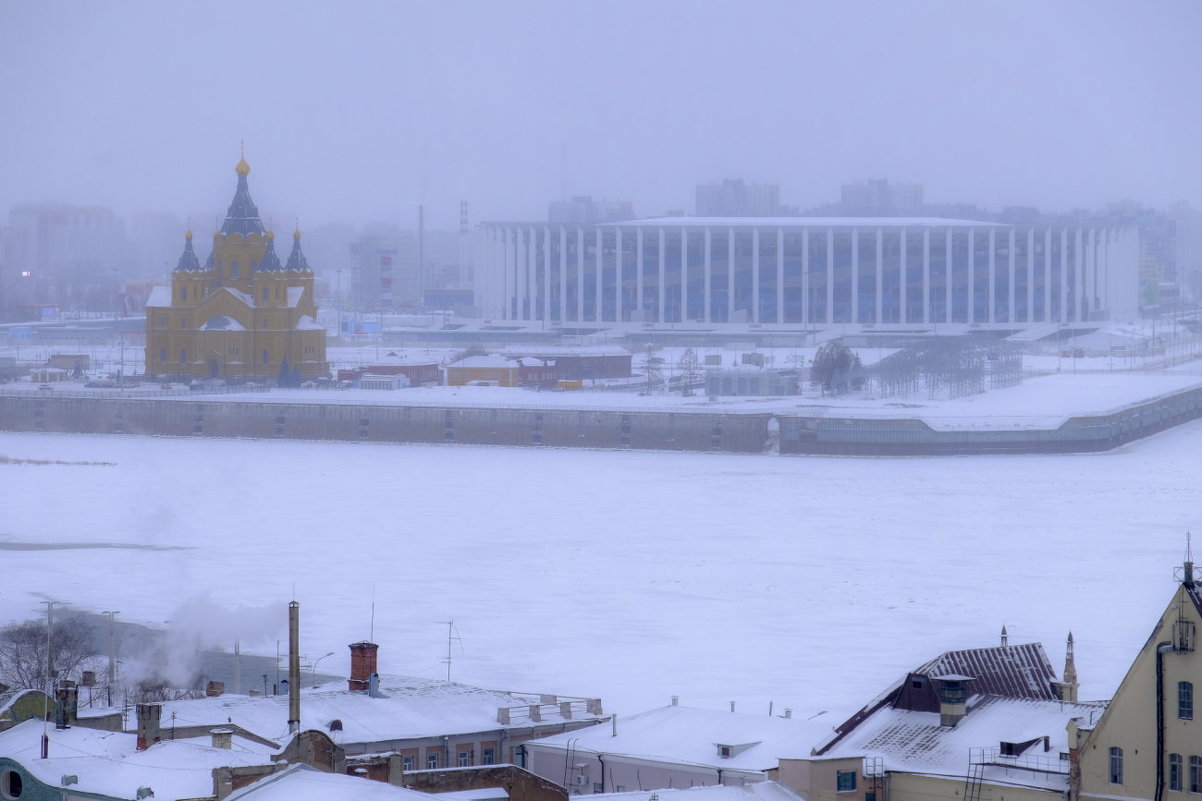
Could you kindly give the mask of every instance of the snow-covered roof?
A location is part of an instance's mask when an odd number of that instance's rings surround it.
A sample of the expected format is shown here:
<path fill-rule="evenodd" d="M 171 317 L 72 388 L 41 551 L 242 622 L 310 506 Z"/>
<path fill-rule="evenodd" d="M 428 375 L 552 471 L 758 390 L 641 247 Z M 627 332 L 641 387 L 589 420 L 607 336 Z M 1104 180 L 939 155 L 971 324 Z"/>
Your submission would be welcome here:
<path fill-rule="evenodd" d="M 320 330 L 325 329 L 325 326 L 321 325 L 312 317 L 308 315 L 303 315 L 298 318 L 295 328 L 295 330 Z"/>
<path fill-rule="evenodd" d="M 598 357 L 607 356 L 630 357 L 631 353 L 623 348 L 609 345 L 571 346 L 564 345 L 511 345 L 503 348 L 501 352 L 510 356 L 556 357 Z"/>
<path fill-rule="evenodd" d="M 215 748 L 201 740 L 175 741 L 164 740 L 141 751 L 136 749 L 137 735 L 75 726 L 67 729 L 48 728 L 49 746 L 47 759 L 41 759 L 41 741 L 44 725 L 41 721 L 29 720 L 0 733 L 0 753 L 17 762 L 39 781 L 51 787 L 65 787 L 62 780 L 68 776 L 78 776 L 78 782 L 70 785 L 70 792 L 94 793 L 124 798 L 134 798 L 140 787 L 151 787 L 158 801 L 213 796 L 212 770 L 218 767 L 270 764 L 272 750 L 235 735 L 232 749 Z"/>
<path fill-rule="evenodd" d="M 438 796 L 394 786 L 388 783 L 350 775 L 324 772 L 302 764 L 297 764 L 275 774 L 263 778 L 229 795 L 226 801 L 328 801 L 332 799 L 354 798 L 358 801 L 430 801 Z"/>
<path fill-rule="evenodd" d="M 298 305 L 304 293 L 304 287 L 300 286 L 289 286 L 287 289 L 287 306 L 291 308 Z"/>
<path fill-rule="evenodd" d="M 154 286 L 149 295 L 146 302 L 146 307 L 170 307 L 172 304 L 172 295 L 171 288 L 167 286 Z"/>
<path fill-rule="evenodd" d="M 479 355 L 466 357 L 448 366 L 455 368 L 501 368 L 512 369 L 517 367 L 517 363 L 509 357 L 493 354 L 491 355 Z"/>
<path fill-rule="evenodd" d="M 809 755 L 811 746 L 829 729 L 829 719 L 810 721 L 800 719 L 726 712 L 672 705 L 618 718 L 616 735 L 610 725 L 600 725 L 539 739 L 526 743 L 528 748 L 574 749 L 575 753 L 600 753 L 675 764 L 700 765 L 714 768 L 763 771 L 776 767 L 779 759 Z M 723 745 L 732 746 L 729 757 L 722 757 L 718 748 Z"/>
<path fill-rule="evenodd" d="M 993 761 L 1009 767 L 1029 768 L 1010 777 L 1009 783 L 1054 787 L 1067 786 L 1068 763 L 1059 755 L 1068 751 L 1066 725 L 1071 718 L 1095 719 L 1105 708 L 1105 702 L 1073 703 L 976 695 L 968 704 L 969 711 L 954 727 L 942 726 L 939 712 L 921 712 L 882 707 L 867 718 L 831 749 L 823 754 L 824 758 L 882 756 L 885 770 L 933 774 L 967 775 L 969 749 L 998 749 L 1003 742 L 1017 744 L 1040 739 L 1016 757 L 1004 757 L 992 752 Z"/>
<path fill-rule="evenodd" d="M 801 797 L 789 788 L 775 781 L 756 781 L 743 786 L 726 785 L 702 786 L 678 789 L 660 789 L 644 791 L 617 793 L 593 794 L 590 801 L 803 801 Z"/>
<path fill-rule="evenodd" d="M 1008 228 L 1013 226 L 981 221 L 929 217 L 700 217 L 676 217 L 650 218 L 603 224 L 608 227 L 684 227 L 747 228 L 751 227 L 814 228 L 835 228 L 964 227 L 981 227 Z"/>
<path fill-rule="evenodd" d="M 237 331 L 243 331 L 248 330 L 240 322 L 226 315 L 216 315 L 203 323 L 199 330 L 214 330 Z"/>
<path fill-rule="evenodd" d="M 301 724 L 304 729 L 319 729 L 341 744 L 471 733 L 529 726 L 528 718 L 515 716 L 512 724 L 498 723 L 498 709 L 541 704 L 539 695 L 485 689 L 442 680 L 397 676 L 381 676 L 380 697 L 371 697 L 365 692 L 350 692 L 344 683 L 302 689 Z M 272 696 L 223 695 L 218 697 L 163 702 L 162 720 L 174 719 L 178 726 L 233 724 L 257 735 L 282 744 L 288 736 L 288 699 L 286 695 Z M 563 721 L 557 708 L 542 706 L 544 720 Z M 586 714 L 579 703 L 572 720 L 601 719 Z M 330 722 L 340 720 L 342 729 L 330 731 Z"/>

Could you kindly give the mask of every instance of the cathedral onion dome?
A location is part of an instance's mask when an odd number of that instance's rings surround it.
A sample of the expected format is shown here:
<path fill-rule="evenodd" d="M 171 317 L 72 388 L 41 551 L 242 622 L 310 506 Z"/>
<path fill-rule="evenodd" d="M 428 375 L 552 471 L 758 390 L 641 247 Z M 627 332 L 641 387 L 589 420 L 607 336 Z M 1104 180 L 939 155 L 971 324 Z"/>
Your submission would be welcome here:
<path fill-rule="evenodd" d="M 300 230 L 295 230 L 293 236 L 294 240 L 292 249 L 286 265 L 288 271 L 303 272 L 312 272 L 302 251 L 300 243 L 301 235 Z"/>
<path fill-rule="evenodd" d="M 267 245 L 265 253 L 262 259 L 256 266 L 256 272 L 282 272 L 284 268 L 279 259 L 274 247 L 274 233 L 268 232 L 266 235 Z"/>
<path fill-rule="evenodd" d="M 185 233 L 185 247 L 183 252 L 180 257 L 176 267 L 176 271 L 193 272 L 202 270 L 192 245 L 192 233 L 190 230 Z"/>
<path fill-rule="evenodd" d="M 265 230 L 256 206 L 250 196 L 248 187 L 247 178 L 250 168 L 243 158 L 236 167 L 238 178 L 236 192 L 227 212 L 227 216 L 221 228 L 221 233 L 227 235 L 236 233 L 245 236 L 254 233 L 264 234 Z"/>

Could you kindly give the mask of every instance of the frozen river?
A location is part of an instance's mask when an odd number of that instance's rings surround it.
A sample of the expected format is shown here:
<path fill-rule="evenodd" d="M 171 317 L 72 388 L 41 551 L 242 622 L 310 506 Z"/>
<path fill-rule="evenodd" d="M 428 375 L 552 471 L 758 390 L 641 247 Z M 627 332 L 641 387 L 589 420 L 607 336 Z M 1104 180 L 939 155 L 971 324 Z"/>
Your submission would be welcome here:
<path fill-rule="evenodd" d="M 861 705 L 903 672 L 945 650 L 996 644 L 1003 623 L 1013 642 L 1042 640 L 1059 671 L 1066 632 L 1074 631 L 1083 698 L 1109 697 L 1172 592 L 1172 569 L 1182 560 L 1186 530 L 1199 527 L 1202 423 L 1193 423 L 1108 454 L 897 459 L 822 458 L 20 434 L 0 434 L 0 457 L 110 464 L 0 464 L 0 618 L 14 621 L 39 614 L 45 598 L 92 610 L 118 610 L 128 622 L 170 623 L 188 646 L 212 644 L 269 655 L 285 640 L 286 603 L 301 602 L 302 651 L 325 672 L 346 673 L 348 643 L 371 637 L 380 644 L 381 672 L 446 676 L 447 620 L 455 619 L 452 678 L 485 686 L 603 697 L 608 710 L 628 713 L 668 703 L 671 694 L 690 705 L 767 711 L 769 701 L 803 716 L 830 709 L 832 719 Z"/>

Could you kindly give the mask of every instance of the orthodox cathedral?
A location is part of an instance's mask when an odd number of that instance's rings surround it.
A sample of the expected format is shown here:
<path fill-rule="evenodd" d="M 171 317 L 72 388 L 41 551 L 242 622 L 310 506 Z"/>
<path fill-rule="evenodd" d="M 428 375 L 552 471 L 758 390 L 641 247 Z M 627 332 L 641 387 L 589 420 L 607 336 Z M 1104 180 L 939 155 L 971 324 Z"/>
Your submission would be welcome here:
<path fill-rule="evenodd" d="M 202 267 L 194 250 L 191 230 L 185 234 L 184 250 L 171 277 L 171 287 L 155 287 L 146 306 L 146 374 L 177 379 L 227 379 L 275 382 L 285 385 L 327 376 L 326 330 L 318 324 L 314 290 L 314 276 L 301 249 L 300 230 L 294 231 L 291 251 L 285 262 L 277 256 L 274 233 L 265 229 L 248 189 L 249 166 L 243 157 L 236 166 L 237 188 L 220 231 L 214 233 L 211 253 Z"/>

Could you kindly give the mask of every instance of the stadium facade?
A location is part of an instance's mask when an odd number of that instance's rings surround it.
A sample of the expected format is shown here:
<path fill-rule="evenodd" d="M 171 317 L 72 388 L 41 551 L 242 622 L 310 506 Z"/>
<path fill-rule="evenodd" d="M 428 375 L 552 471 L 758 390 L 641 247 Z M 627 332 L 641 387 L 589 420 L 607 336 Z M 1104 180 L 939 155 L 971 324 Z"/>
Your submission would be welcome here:
<path fill-rule="evenodd" d="M 600 224 L 484 223 L 476 245 L 483 315 L 494 320 L 541 321 L 551 324 L 600 323 L 887 324 L 998 323 L 1026 325 L 1134 317 L 1138 311 L 1138 236 L 1135 229 L 1097 225 L 1022 226 L 954 219 L 889 217 L 673 217 Z"/>

